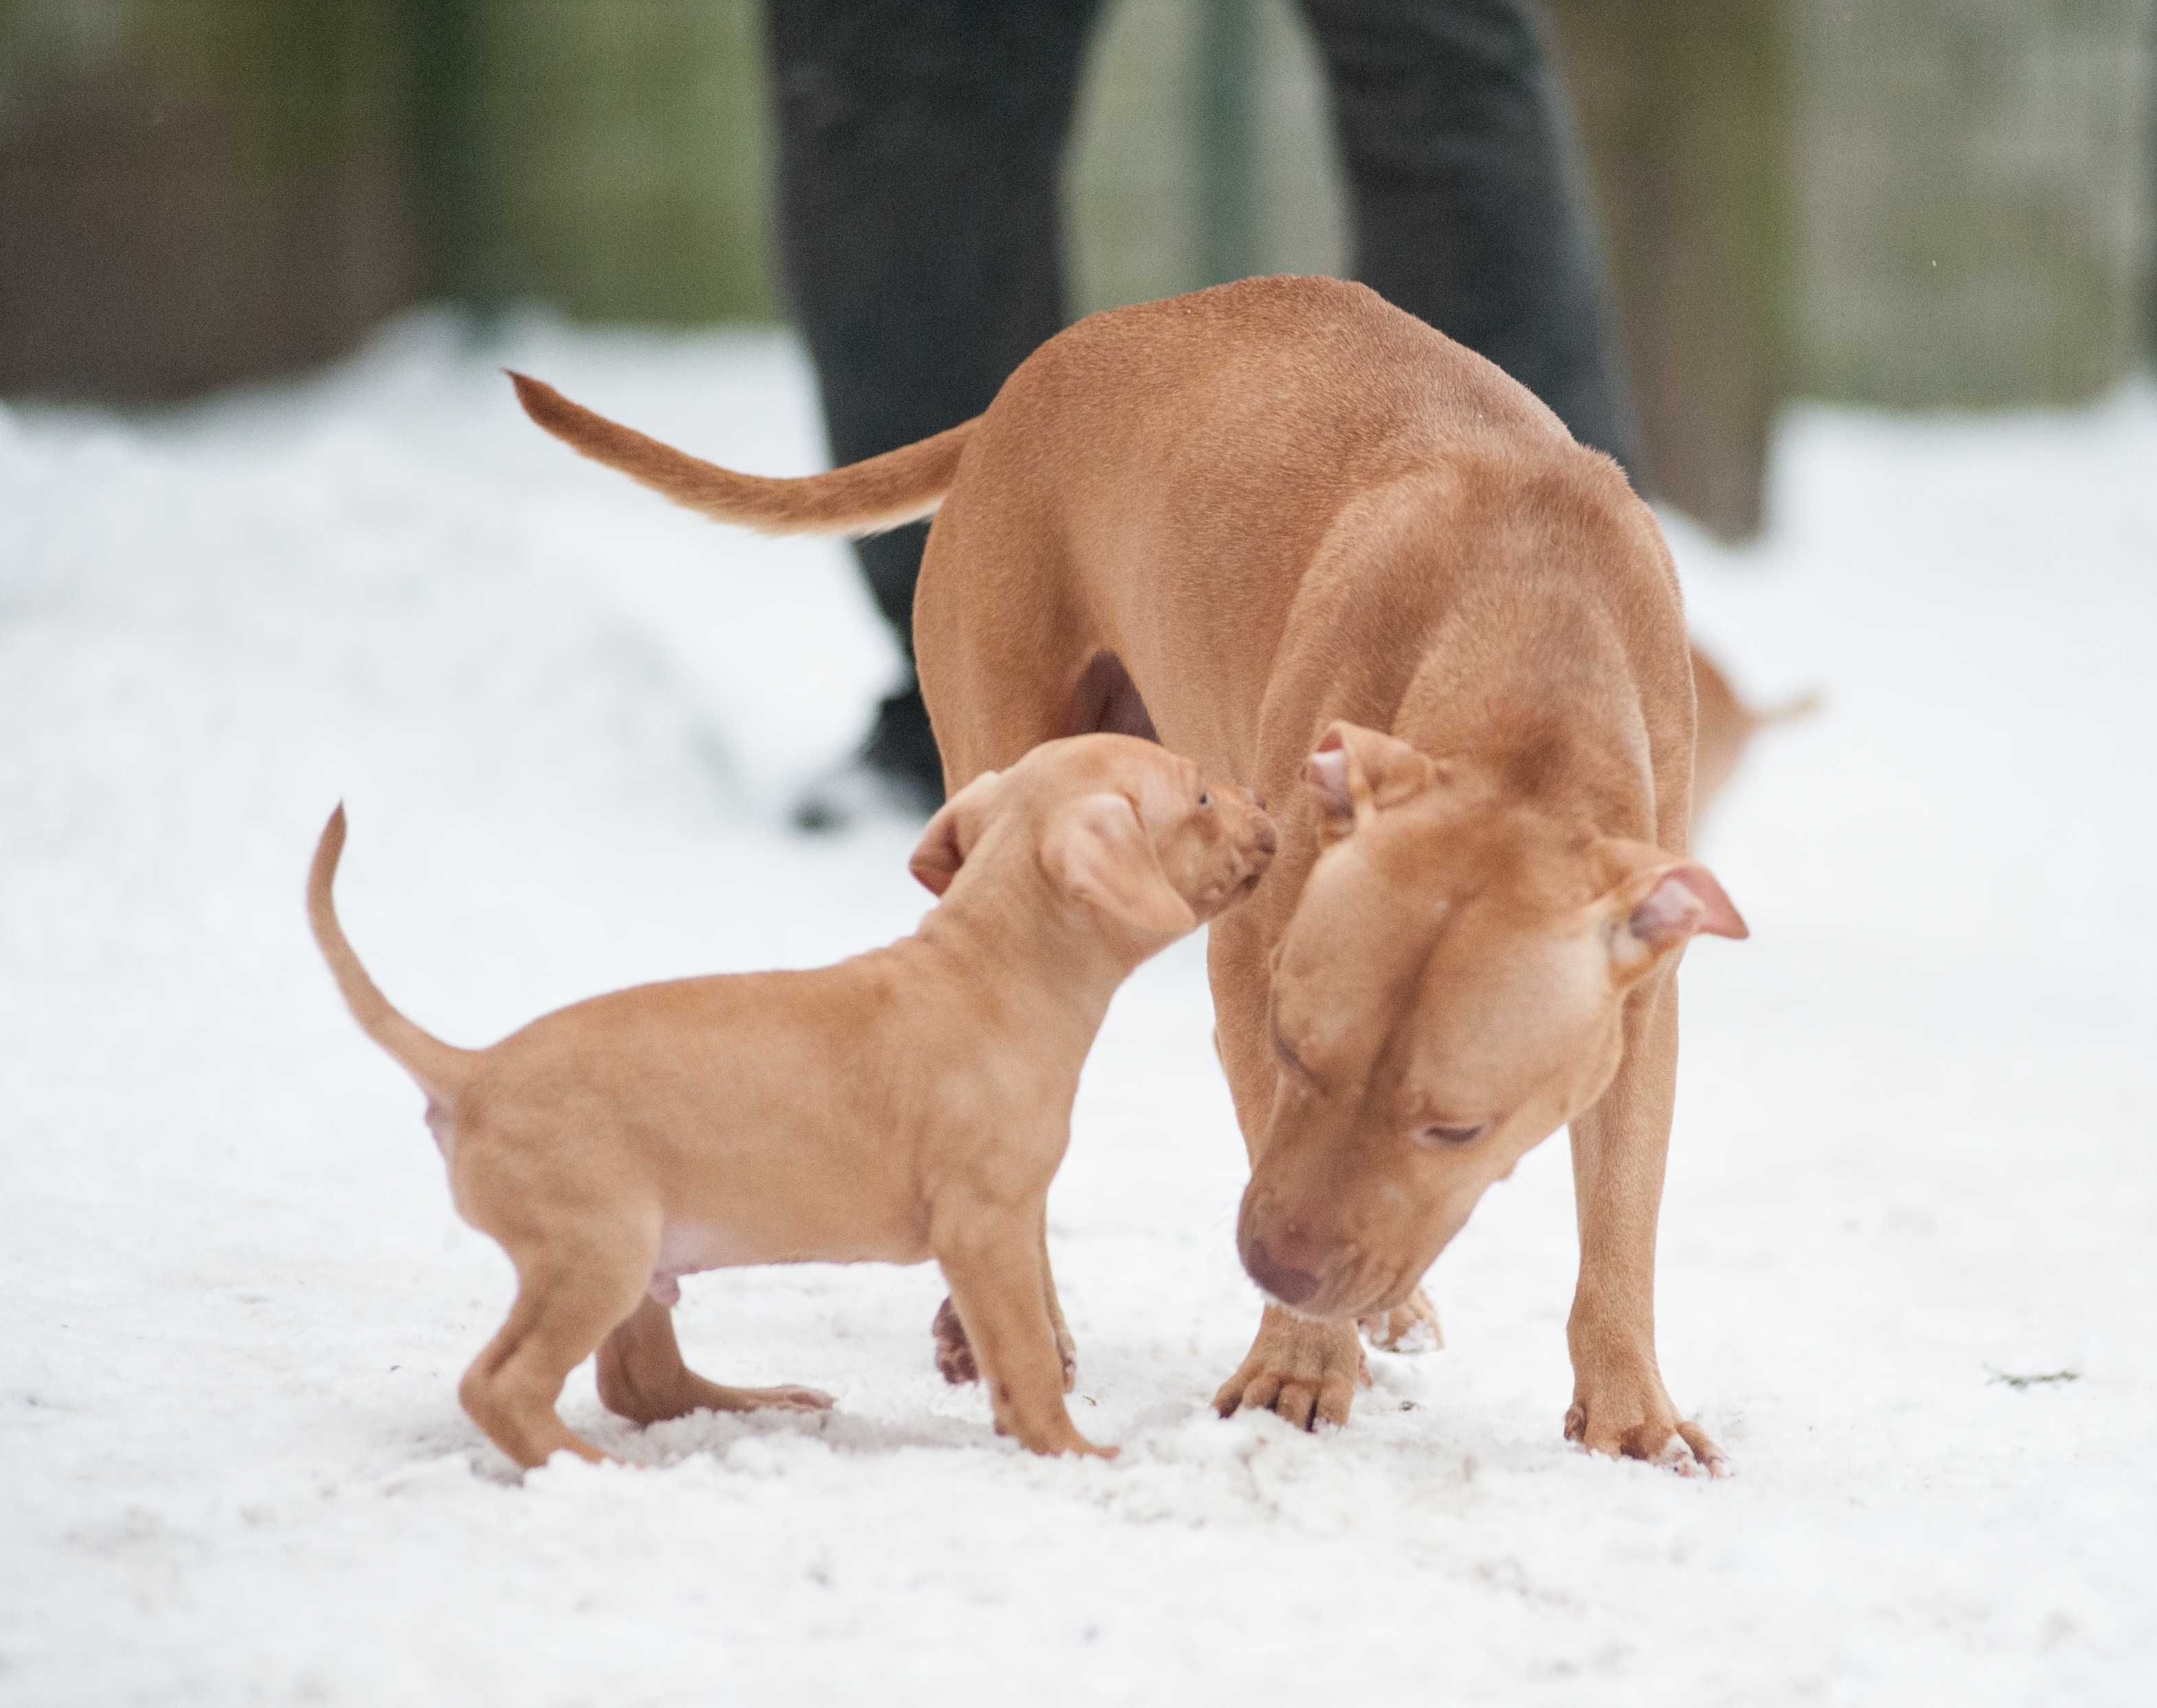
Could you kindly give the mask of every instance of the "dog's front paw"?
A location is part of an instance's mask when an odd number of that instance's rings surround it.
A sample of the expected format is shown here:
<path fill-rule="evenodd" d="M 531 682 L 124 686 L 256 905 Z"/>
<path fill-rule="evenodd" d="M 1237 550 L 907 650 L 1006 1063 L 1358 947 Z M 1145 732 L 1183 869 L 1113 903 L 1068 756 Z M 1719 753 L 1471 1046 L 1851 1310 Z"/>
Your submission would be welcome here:
<path fill-rule="evenodd" d="M 1425 1291 L 1419 1286 L 1404 1301 L 1392 1309 L 1359 1320 L 1359 1326 L 1372 1346 L 1379 1350 L 1409 1354 L 1441 1350 L 1444 1345 L 1438 1316 Z"/>
<path fill-rule="evenodd" d="M 1649 1371 L 1577 1385 L 1576 1395 L 1564 1417 L 1564 1438 L 1594 1453 L 1649 1461 L 1685 1476 L 1725 1477 L 1732 1469 L 1726 1454 L 1699 1425 L 1680 1418 L 1659 1376 Z"/>
<path fill-rule="evenodd" d="M 1356 1386 L 1370 1383 L 1367 1368 L 1355 1325 L 1348 1322 L 1320 1322 L 1298 1318 L 1269 1305 L 1253 1347 L 1240 1367 L 1213 1398 L 1214 1408 L 1225 1417 L 1242 1409 L 1272 1411 L 1299 1428 L 1310 1429 L 1319 1422 L 1346 1423 Z"/>

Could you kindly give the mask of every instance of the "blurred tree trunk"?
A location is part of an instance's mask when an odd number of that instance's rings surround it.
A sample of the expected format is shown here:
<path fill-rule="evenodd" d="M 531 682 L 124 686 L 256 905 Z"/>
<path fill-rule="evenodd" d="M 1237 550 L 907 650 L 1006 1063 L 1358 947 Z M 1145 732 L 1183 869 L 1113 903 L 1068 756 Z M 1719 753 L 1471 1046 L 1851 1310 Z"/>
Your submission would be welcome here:
<path fill-rule="evenodd" d="M 489 181 L 482 101 L 485 71 L 479 0 L 396 0 L 409 98 L 405 140 L 406 169 L 419 250 L 417 273 L 421 295 L 460 302 L 484 322 L 502 306 L 502 270 L 495 188 Z"/>
<path fill-rule="evenodd" d="M 396 68 L 381 1 L 191 0 L 189 5 L 97 4 L 95 0 L 15 0 L 0 9 L 0 394 L 141 400 L 179 396 L 241 378 L 280 372 L 332 356 L 409 295 L 411 255 L 399 169 Z"/>
<path fill-rule="evenodd" d="M 1784 315 L 1789 141 L 1779 0 L 1724 0 L 1708 7 L 1682 0 L 1557 0 L 1553 8 L 1560 57 L 1583 133 L 1604 240 L 1613 266 L 1627 356 L 1645 445 L 1646 486 L 1726 538 L 1746 538 L 1761 527 L 1768 429 L 1786 388 Z"/>
<path fill-rule="evenodd" d="M 323 360 L 418 294 L 481 306 L 538 297 L 586 318 L 695 322 L 771 316 L 761 30 L 751 0 L 0 0 L 0 395 L 162 399 Z M 1550 0 L 1614 267 L 1653 487 L 1727 536 L 1758 525 L 1768 421 L 1784 392 L 1919 407 L 2072 401 L 2110 386 L 2149 349 L 2157 188 L 2157 0 L 1908 0 L 1824 7 L 1813 0 Z M 1118 0 L 1104 12 L 1070 170 L 1078 307 L 1161 296 L 1241 270 L 1338 271 L 1344 229 L 1323 92 L 1305 32 L 1283 0 Z"/>

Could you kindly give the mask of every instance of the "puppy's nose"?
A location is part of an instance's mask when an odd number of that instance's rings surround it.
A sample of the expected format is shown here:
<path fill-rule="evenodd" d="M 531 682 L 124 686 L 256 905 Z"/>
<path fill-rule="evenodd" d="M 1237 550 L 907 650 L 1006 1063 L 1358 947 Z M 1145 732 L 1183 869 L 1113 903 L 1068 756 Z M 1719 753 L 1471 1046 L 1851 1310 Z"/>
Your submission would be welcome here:
<path fill-rule="evenodd" d="M 1254 1280 L 1267 1292 L 1284 1304 L 1294 1307 L 1310 1299 L 1320 1287 L 1320 1278 L 1309 1269 L 1293 1266 L 1277 1258 L 1264 1240 L 1254 1237 L 1244 1256 L 1245 1268 Z M 1291 1238 L 1287 1243 L 1292 1251 L 1296 1242 Z"/>

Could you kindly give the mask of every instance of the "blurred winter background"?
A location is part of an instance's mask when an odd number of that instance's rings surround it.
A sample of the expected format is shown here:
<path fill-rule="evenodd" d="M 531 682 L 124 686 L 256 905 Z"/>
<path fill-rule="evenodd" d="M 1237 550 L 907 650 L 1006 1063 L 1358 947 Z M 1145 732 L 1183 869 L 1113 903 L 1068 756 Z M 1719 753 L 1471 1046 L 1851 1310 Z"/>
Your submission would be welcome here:
<path fill-rule="evenodd" d="M 690 1357 L 723 1381 L 806 1381 L 840 1393 L 831 1420 L 693 1418 L 641 1434 L 612 1425 L 581 1376 L 565 1403 L 579 1426 L 656 1471 L 553 1466 L 518 1483 L 456 1408 L 454 1380 L 507 1301 L 506 1266 L 452 1221 L 414 1095 L 337 1011 L 301 927 L 300 872 L 328 805 L 353 804 L 345 917 L 387 988 L 445 1035 L 477 1042 L 574 995 L 654 975 L 836 959 L 911 925 L 903 823 L 808 839 L 786 827 L 793 791 L 853 741 L 898 661 L 837 548 L 763 542 L 682 518 L 530 430 L 496 370 L 510 363 L 708 456 L 775 472 L 821 466 L 814 391 L 774 288 L 761 8 L 747 0 L 0 0 L 0 1701 L 817 1701 L 920 1698 L 1201 1701 L 1284 1688 L 1353 1700 L 2146 1702 L 2157 1692 L 2150 1229 L 2157 1227 L 2152 653 L 2157 653 L 2157 9 L 2149 0 L 1556 0 L 1548 18 L 1577 108 L 1648 451 L 1700 634 L 1756 699 L 1819 686 L 1827 709 L 1752 754 L 1706 845 L 1757 935 L 1695 954 L 1660 1286 L 1665 1374 L 1740 1464 L 1725 1487 L 1579 1459 L 1558 1440 L 1573 1232 L 1562 1142 L 1533 1155 L 1434 1273 L 1449 1350 L 1373 1361 L 1377 1386 L 1337 1439 L 1205 1412 L 1256 1314 L 1229 1245 L 1242 1156 L 1211 1059 L 1198 944 L 1164 958 L 1120 999 L 1089 1075 L 1051 1237 L 1081 1344 L 1081 1422 L 1126 1451 L 1112 1466 L 1026 1462 L 929 1365 L 932 1272 L 810 1270 L 702 1277 L 681 1311 Z M 1279 0 L 1115 0 L 1094 40 L 1068 181 L 1077 306 L 1089 310 L 1256 271 L 1337 271 L 1344 240 L 1325 95 L 1301 26 Z"/>

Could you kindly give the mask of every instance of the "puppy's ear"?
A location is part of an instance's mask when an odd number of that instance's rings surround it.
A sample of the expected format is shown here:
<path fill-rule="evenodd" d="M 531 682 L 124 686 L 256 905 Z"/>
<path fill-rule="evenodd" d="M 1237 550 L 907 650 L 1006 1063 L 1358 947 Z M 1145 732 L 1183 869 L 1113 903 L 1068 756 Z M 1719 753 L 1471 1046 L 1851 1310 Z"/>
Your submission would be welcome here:
<path fill-rule="evenodd" d="M 1042 845 L 1042 862 L 1051 876 L 1068 893 L 1140 930 L 1165 936 L 1180 936 L 1197 928 L 1193 909 L 1171 885 L 1130 800 L 1119 793 L 1104 792 L 1087 795 L 1058 810 L 1051 819 Z"/>
<path fill-rule="evenodd" d="M 931 893 L 940 898 L 949 887 L 978 838 L 1000 785 L 1001 773 L 989 770 L 980 774 L 945 802 L 929 821 L 909 862 L 909 872 Z"/>
<path fill-rule="evenodd" d="M 1415 797 L 1442 779 L 1439 764 L 1414 748 L 1391 736 L 1342 720 L 1330 724 L 1308 761 L 1306 775 L 1320 801 L 1321 833 L 1329 841 L 1347 835 L 1376 813 Z"/>
<path fill-rule="evenodd" d="M 1674 860 L 1668 853 L 1650 845 L 1605 841 L 1595 846 L 1598 855 L 1620 868 L 1622 875 L 1597 905 L 1604 910 L 1614 966 L 1621 979 L 1641 975 L 1694 936 L 1704 933 L 1738 939 L 1749 936 L 1749 929 L 1713 874 L 1697 862 Z"/>

